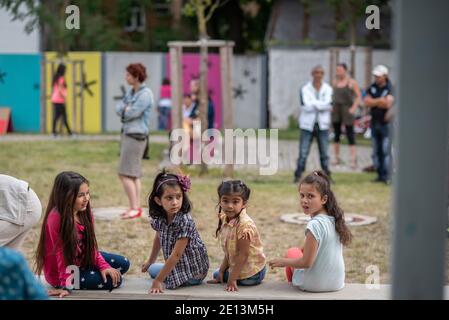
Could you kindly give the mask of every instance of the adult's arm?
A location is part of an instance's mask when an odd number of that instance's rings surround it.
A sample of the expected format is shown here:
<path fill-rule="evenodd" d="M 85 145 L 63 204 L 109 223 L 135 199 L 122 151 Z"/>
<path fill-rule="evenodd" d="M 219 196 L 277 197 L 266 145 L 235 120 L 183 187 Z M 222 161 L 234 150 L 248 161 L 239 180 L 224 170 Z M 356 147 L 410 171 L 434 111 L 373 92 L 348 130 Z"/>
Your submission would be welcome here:
<path fill-rule="evenodd" d="M 352 112 L 354 113 L 359 105 L 360 105 L 362 100 L 361 97 L 362 97 L 360 88 L 359 87 L 357 82 L 353 79 L 352 80 L 352 87 L 355 94 L 355 98 L 352 106 L 351 107 Z"/>
<path fill-rule="evenodd" d="M 388 109 L 392 106 L 394 101 L 394 97 L 390 94 L 384 97 L 374 98 L 371 98 L 373 97 L 367 95 L 364 100 L 365 105 L 369 107 L 376 107 L 384 109 Z"/>
<path fill-rule="evenodd" d="M 318 111 L 322 112 L 327 111 L 331 111 L 332 109 L 332 99 L 333 89 L 330 87 L 325 87 L 327 88 L 323 90 L 323 99 L 318 99 L 314 98 L 313 103 Z"/>
<path fill-rule="evenodd" d="M 147 108 L 152 106 L 153 104 L 153 98 L 151 93 L 147 90 L 144 90 L 146 91 L 140 93 L 138 97 L 134 103 L 124 108 L 122 115 L 122 121 L 124 122 L 128 122 L 140 117 Z"/>
<path fill-rule="evenodd" d="M 316 112 L 315 103 L 315 99 L 312 92 L 308 91 L 306 86 L 303 86 L 301 90 L 303 106 L 302 104 L 301 108 L 301 112 L 311 113 Z"/>

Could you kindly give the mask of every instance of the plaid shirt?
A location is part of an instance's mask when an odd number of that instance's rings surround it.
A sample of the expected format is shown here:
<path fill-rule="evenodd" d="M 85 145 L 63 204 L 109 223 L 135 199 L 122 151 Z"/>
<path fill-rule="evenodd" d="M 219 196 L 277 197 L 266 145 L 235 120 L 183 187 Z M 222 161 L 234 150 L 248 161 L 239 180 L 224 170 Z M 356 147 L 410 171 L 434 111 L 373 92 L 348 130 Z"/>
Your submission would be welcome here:
<path fill-rule="evenodd" d="M 151 225 L 154 230 L 160 233 L 161 246 L 163 251 L 164 259 L 167 260 L 171 254 L 177 240 L 181 238 L 188 238 L 190 239 L 181 258 L 164 281 L 167 289 L 175 289 L 191 279 L 204 278 L 207 274 L 209 267 L 209 262 L 206 248 L 199 235 L 192 217 L 189 213 L 177 213 L 174 218 L 171 224 L 168 226 L 165 217 L 160 217 L 151 219 Z"/>

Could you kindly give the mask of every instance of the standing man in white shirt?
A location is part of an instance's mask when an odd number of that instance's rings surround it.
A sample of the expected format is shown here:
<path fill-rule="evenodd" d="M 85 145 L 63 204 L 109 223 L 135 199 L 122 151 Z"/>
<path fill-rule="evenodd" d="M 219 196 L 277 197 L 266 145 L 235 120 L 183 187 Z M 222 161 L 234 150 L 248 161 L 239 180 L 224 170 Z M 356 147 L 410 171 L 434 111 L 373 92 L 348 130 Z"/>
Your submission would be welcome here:
<path fill-rule="evenodd" d="M 320 162 L 323 171 L 330 177 L 328 150 L 329 142 L 329 129 L 331 120 L 332 102 L 332 97 L 333 89 L 329 84 L 323 81 L 324 71 L 323 66 L 319 65 L 313 68 L 311 73 L 313 79 L 303 86 L 300 92 L 300 102 L 301 102 L 299 119 L 300 137 L 299 156 L 296 170 L 294 174 L 294 183 L 298 183 L 302 174 L 305 170 L 306 162 L 310 149 L 314 135 L 317 139 L 320 156 Z"/>

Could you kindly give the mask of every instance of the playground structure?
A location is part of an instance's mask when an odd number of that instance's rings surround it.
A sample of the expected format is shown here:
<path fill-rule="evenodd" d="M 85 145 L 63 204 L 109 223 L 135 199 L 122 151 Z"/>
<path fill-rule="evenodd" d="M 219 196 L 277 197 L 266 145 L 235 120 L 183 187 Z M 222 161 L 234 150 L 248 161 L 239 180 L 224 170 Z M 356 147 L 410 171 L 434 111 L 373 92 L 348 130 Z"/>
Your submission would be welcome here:
<path fill-rule="evenodd" d="M 349 47 L 333 47 L 329 48 L 330 57 L 329 70 L 329 83 L 331 83 L 335 77 L 335 71 L 336 67 L 341 61 L 340 57 L 349 55 L 349 59 L 343 59 L 346 61 L 350 61 L 348 67 L 349 74 L 352 78 L 356 78 L 363 79 L 364 83 L 360 85 L 364 88 L 368 87 L 372 81 L 373 57 L 373 49 L 370 47 L 359 47 L 351 46 Z M 356 64 L 357 66 L 356 60 L 358 53 L 362 56 L 364 61 L 364 65 L 363 74 L 357 73 Z M 358 75 L 364 75 L 360 77 L 355 77 Z"/>
<path fill-rule="evenodd" d="M 218 48 L 220 53 L 221 71 L 222 113 L 223 111 L 223 129 L 231 129 L 233 126 L 233 111 L 232 88 L 232 76 L 231 72 L 232 68 L 233 50 L 234 43 L 232 41 L 212 40 L 204 40 L 202 41 L 174 41 L 168 43 L 169 49 L 171 69 L 170 75 L 172 90 L 172 129 L 182 128 L 182 59 L 183 49 L 188 47 L 191 48 L 213 47 Z M 224 168 L 224 176 L 232 176 L 233 172 L 233 164 L 226 164 Z M 207 117 L 207 107 L 206 109 L 206 119 Z M 201 129 L 204 129 L 203 124 Z"/>
<path fill-rule="evenodd" d="M 84 120 L 85 114 L 84 91 L 86 87 L 85 77 L 84 60 L 76 59 L 78 60 L 64 59 L 66 60 L 42 58 L 42 78 L 41 105 L 45 106 L 50 99 L 52 91 L 52 87 L 51 80 L 48 83 L 48 79 L 52 79 L 57 67 L 59 63 L 64 63 L 67 68 L 72 70 L 71 77 L 72 84 L 76 84 L 72 90 L 70 90 L 70 96 L 66 97 L 66 101 L 72 100 L 71 109 L 72 130 L 77 133 L 84 134 Z M 41 128 L 47 128 L 48 123 L 47 122 L 49 118 L 53 119 L 53 109 L 51 113 L 52 117 L 48 117 L 48 108 L 41 108 Z M 59 122 L 60 128 L 60 132 L 62 129 L 62 122 Z"/>

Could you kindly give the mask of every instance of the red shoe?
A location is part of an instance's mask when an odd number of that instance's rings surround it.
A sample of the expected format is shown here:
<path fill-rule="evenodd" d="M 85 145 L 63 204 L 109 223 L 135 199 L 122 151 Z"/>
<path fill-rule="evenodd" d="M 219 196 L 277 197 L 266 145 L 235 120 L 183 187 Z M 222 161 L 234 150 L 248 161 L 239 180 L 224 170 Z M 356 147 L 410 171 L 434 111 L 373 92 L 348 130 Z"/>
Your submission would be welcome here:
<path fill-rule="evenodd" d="M 126 212 L 122 217 L 122 219 L 132 219 L 141 217 L 142 211 L 142 209 L 140 208 L 138 209 L 131 209 Z"/>

